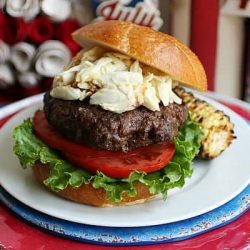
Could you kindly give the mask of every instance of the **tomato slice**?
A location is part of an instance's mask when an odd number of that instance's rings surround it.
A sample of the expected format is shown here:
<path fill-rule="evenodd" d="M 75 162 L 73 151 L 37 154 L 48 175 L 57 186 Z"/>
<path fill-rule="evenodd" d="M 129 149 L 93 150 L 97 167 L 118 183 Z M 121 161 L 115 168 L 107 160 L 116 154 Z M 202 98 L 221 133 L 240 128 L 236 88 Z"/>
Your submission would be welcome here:
<path fill-rule="evenodd" d="M 144 172 L 148 173 L 156 171 L 164 167 L 172 158 L 175 152 L 175 148 L 173 143 L 163 144 L 154 144 L 146 147 L 142 147 L 126 153 L 124 152 L 114 152 L 106 150 L 98 150 L 81 144 L 75 143 L 61 136 L 48 122 L 43 111 L 38 111 L 35 115 L 33 119 L 34 128 L 37 136 L 49 146 L 60 151 L 68 161 L 93 173 L 99 170 L 109 177 L 120 178 L 127 178 L 132 171 Z"/>

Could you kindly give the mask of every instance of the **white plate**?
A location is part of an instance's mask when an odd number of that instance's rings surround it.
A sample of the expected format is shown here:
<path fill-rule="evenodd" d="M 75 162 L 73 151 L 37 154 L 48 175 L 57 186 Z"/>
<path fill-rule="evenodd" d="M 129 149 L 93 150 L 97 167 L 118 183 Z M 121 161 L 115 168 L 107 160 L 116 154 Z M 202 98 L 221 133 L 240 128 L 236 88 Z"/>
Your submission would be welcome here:
<path fill-rule="evenodd" d="M 48 191 L 36 182 L 33 177 L 30 169 L 24 170 L 21 167 L 16 156 L 12 153 L 13 141 L 11 135 L 14 127 L 22 122 L 24 118 L 32 116 L 35 110 L 41 106 L 41 95 L 30 100 L 30 107 L 22 111 L 10 119 L 3 127 L 0 132 L 0 184 L 12 195 L 25 204 L 37 210 L 52 216 L 70 221 L 92 225 L 118 227 L 130 227 L 155 225 L 179 221 L 199 215 L 212 210 L 222 205 L 237 195 L 249 184 L 250 180 L 249 155 L 250 151 L 250 129 L 246 122 L 239 116 L 224 106 L 208 98 L 198 95 L 198 97 L 207 100 L 218 108 L 225 111 L 231 118 L 235 126 L 235 131 L 237 138 L 229 148 L 219 157 L 210 161 L 195 161 L 194 168 L 194 173 L 191 179 L 188 180 L 184 188 L 172 190 L 166 202 L 159 199 L 143 204 L 125 207 L 103 208 L 97 208 L 79 204 L 59 198 Z M 3 110 L 5 114 L 16 111 L 27 104 L 27 100 L 23 102 L 15 104 L 7 108 L 10 111 Z"/>

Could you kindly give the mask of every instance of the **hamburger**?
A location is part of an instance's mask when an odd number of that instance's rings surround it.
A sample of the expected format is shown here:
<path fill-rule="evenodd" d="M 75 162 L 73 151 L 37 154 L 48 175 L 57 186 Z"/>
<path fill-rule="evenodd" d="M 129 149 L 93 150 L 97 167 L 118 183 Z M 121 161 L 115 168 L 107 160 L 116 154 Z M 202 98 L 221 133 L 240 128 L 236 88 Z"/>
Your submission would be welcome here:
<path fill-rule="evenodd" d="M 87 25 L 73 33 L 73 39 L 83 48 L 54 80 L 52 89 L 44 94 L 44 109 L 36 112 L 32 118 L 26 120 L 14 130 L 14 151 L 24 168 L 31 167 L 35 178 L 55 194 L 75 202 L 102 207 L 117 205 L 128 205 L 145 202 L 160 194 L 166 199 L 168 190 L 185 185 L 185 179 L 192 175 L 192 160 L 201 150 L 204 137 L 209 133 L 203 133 L 201 124 L 194 120 L 185 103 L 180 97 L 184 90 L 180 89 L 179 84 L 203 91 L 207 90 L 207 81 L 204 69 L 198 58 L 191 50 L 171 36 L 124 21 L 105 21 Z"/>

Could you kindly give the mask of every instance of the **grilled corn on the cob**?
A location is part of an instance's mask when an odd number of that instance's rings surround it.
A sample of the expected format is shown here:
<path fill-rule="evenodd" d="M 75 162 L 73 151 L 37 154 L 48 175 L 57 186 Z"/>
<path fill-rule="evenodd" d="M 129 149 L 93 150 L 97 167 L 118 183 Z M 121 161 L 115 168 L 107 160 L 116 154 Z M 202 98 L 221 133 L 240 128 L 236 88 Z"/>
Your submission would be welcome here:
<path fill-rule="evenodd" d="M 233 129 L 233 125 L 228 116 L 222 111 L 218 110 L 206 102 L 202 100 L 195 98 L 192 93 L 185 91 L 185 89 L 180 87 L 176 87 L 175 92 L 181 97 L 183 101 L 187 106 L 191 117 L 195 122 L 199 123 L 204 133 L 204 136 L 202 142 L 202 146 L 200 152 L 200 156 L 203 158 L 207 158 L 211 159 L 216 157 L 222 153 L 232 142 L 233 139 L 235 138 Z"/>

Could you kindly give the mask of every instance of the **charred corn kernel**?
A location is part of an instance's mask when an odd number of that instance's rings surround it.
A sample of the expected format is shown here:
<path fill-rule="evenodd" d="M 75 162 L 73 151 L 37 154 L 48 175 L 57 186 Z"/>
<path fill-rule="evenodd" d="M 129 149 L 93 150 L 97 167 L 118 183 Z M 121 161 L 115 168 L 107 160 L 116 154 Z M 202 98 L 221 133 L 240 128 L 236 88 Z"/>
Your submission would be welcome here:
<path fill-rule="evenodd" d="M 175 91 L 187 106 L 191 117 L 195 122 L 199 123 L 204 133 L 204 137 L 202 141 L 202 144 L 200 152 L 200 156 L 203 158 L 207 158 L 211 159 L 216 157 L 222 153 L 232 142 L 235 137 L 233 129 L 233 125 L 228 116 L 222 111 L 218 110 L 211 105 L 204 101 L 199 99 L 195 98 L 192 93 L 185 91 L 185 89 L 180 87 L 175 87 Z"/>

